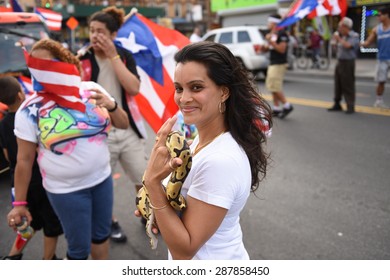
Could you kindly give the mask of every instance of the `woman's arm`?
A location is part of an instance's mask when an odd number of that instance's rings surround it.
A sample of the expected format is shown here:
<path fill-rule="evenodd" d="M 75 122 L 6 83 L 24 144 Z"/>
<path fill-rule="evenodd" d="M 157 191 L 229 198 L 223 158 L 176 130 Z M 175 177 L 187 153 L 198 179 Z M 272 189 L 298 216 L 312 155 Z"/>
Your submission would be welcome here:
<path fill-rule="evenodd" d="M 118 106 L 117 102 L 115 100 L 114 106 L 111 107 L 111 109 L 107 109 L 110 115 L 112 123 L 114 127 L 122 129 L 126 129 L 128 128 L 130 124 L 129 119 L 127 114 L 122 108 Z"/>
<path fill-rule="evenodd" d="M 95 93 L 90 97 L 96 101 L 96 105 L 105 108 L 109 112 L 113 126 L 122 129 L 127 129 L 130 124 L 129 119 L 127 114 L 108 93 L 99 85 L 95 84 L 96 87 L 89 90 Z"/>
<path fill-rule="evenodd" d="M 187 198 L 187 209 L 185 210 L 181 220 L 177 215 L 173 208 L 167 207 L 154 211 L 159 230 L 174 259 L 191 259 L 205 242 L 214 234 L 222 222 L 227 212 L 227 209 L 208 204 L 189 196 Z M 169 165 L 170 160 L 173 167 L 177 167 L 183 162 L 178 158 L 171 159 L 165 146 L 166 137 L 171 130 L 176 120 L 175 116 L 164 124 L 157 135 L 157 140 L 151 154 L 145 174 L 144 179 L 145 186 L 148 191 L 151 204 L 156 208 L 160 208 L 168 204 L 167 198 L 161 186 L 161 181 L 169 175 L 172 171 Z"/>
<path fill-rule="evenodd" d="M 111 60 L 112 65 L 118 79 L 120 83 L 125 90 L 125 92 L 132 96 L 134 96 L 138 94 L 140 89 L 140 81 L 137 76 L 130 71 L 126 66 L 122 60 L 118 56 L 114 56 Z"/>
<path fill-rule="evenodd" d="M 111 59 L 111 63 L 120 83 L 125 90 L 128 94 L 133 96 L 139 94 L 140 82 L 137 76 L 130 71 L 121 59 L 118 54 L 115 46 L 111 38 L 109 38 L 103 34 L 99 34 L 100 38 L 99 39 L 99 46 L 104 52 L 107 58 Z"/>
<path fill-rule="evenodd" d="M 155 215 L 159 230 L 172 255 L 173 259 L 192 259 L 197 252 L 211 237 L 217 230 L 221 224 L 227 212 L 227 209 L 208 204 L 187 195 L 187 208 L 183 214 L 182 219 L 178 217 L 171 207 L 160 210 L 155 210 Z M 150 196 L 151 201 L 155 201 L 153 195 Z"/>
<path fill-rule="evenodd" d="M 17 162 L 15 170 L 14 182 L 15 192 L 15 201 L 27 201 L 27 194 L 32 174 L 32 168 L 34 161 L 36 157 L 36 143 L 31 142 L 27 141 L 17 138 L 18 150 L 17 158 Z M 27 217 L 28 222 L 31 222 L 32 218 L 31 215 L 26 206 L 16 206 L 8 213 L 8 219 L 15 219 L 15 225 L 21 222 L 22 217 Z"/>

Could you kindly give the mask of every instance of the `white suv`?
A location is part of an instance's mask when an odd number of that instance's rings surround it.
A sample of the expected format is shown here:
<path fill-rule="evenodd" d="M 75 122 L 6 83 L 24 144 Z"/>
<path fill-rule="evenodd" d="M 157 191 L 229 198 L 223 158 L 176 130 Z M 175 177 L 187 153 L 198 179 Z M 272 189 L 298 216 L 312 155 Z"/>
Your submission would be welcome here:
<path fill-rule="evenodd" d="M 261 72 L 265 75 L 269 64 L 269 59 L 267 53 L 263 53 L 261 50 L 261 46 L 266 42 L 258 26 L 235 26 L 233 27 L 228 27 L 215 29 L 208 32 L 202 37 L 202 40 L 207 41 L 211 41 L 223 44 L 233 53 L 235 57 L 241 61 L 245 67 L 255 75 Z"/>

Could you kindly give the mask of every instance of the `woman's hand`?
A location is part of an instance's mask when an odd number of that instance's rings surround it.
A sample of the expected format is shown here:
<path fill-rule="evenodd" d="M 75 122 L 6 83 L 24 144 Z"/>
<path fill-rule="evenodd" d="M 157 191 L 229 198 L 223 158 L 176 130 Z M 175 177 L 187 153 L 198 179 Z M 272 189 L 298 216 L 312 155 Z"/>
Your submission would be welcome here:
<path fill-rule="evenodd" d="M 108 58 L 111 59 L 117 56 L 117 52 L 114 44 L 112 39 L 109 37 L 101 33 L 99 33 L 97 37 L 97 43 L 96 41 L 97 46 L 101 49 Z"/>
<path fill-rule="evenodd" d="M 7 218 L 9 227 L 14 228 L 12 229 L 16 230 L 16 225 L 20 224 L 22 222 L 22 218 L 25 217 L 27 218 L 27 221 L 29 225 L 32 220 L 32 217 L 29 211 L 26 206 L 16 206 L 8 213 Z"/>
<path fill-rule="evenodd" d="M 157 134 L 155 144 L 152 150 L 144 176 L 144 180 L 146 188 L 151 185 L 156 185 L 161 187 L 161 181 L 165 179 L 172 171 L 182 164 L 182 160 L 179 158 L 171 158 L 171 157 L 165 143 L 167 139 L 168 134 L 172 131 L 172 128 L 176 121 L 178 117 L 174 116 L 167 120 L 160 129 Z"/>
<path fill-rule="evenodd" d="M 97 106 L 106 108 L 107 110 L 111 110 L 116 106 L 115 104 L 115 100 L 112 98 L 101 92 L 99 89 L 96 88 L 89 90 L 94 93 L 91 95 L 91 99 L 93 99 L 97 102 L 96 103 Z"/>

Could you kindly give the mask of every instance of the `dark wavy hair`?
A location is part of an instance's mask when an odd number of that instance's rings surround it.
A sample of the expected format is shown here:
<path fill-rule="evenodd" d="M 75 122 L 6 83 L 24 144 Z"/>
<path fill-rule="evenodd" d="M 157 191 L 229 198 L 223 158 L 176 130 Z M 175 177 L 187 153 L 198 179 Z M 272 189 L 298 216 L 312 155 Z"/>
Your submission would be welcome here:
<path fill-rule="evenodd" d="M 125 12 L 123 9 L 115 7 L 116 6 L 111 6 L 106 8 L 101 11 L 94 13 L 91 17 L 90 16 L 89 23 L 93 21 L 98 21 L 104 23 L 109 31 L 112 33 L 118 31 L 122 24 L 123 24 L 125 16 Z"/>
<path fill-rule="evenodd" d="M 229 88 L 230 96 L 226 101 L 225 122 L 228 129 L 234 138 L 244 150 L 248 157 L 251 166 L 252 182 L 251 188 L 253 192 L 258 188 L 260 182 L 266 175 L 269 156 L 264 147 L 267 139 L 265 133 L 256 122 L 260 120 L 264 122 L 267 121 L 271 129 L 272 125 L 272 116 L 270 106 L 261 95 L 258 91 L 257 87 L 249 77 L 248 72 L 242 65 L 226 47 L 218 43 L 203 41 L 204 42 L 193 43 L 186 46 L 175 55 L 175 61 L 178 63 L 184 63 L 193 61 L 202 64 L 206 67 L 208 76 L 217 85 Z"/>

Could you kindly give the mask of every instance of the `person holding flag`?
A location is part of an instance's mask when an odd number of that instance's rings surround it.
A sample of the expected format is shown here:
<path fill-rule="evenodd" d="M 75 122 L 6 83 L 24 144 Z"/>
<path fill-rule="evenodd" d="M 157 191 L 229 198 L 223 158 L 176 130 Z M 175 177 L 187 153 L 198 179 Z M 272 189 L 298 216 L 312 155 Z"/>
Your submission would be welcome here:
<path fill-rule="evenodd" d="M 95 13 L 90 17 L 89 24 L 89 31 L 90 47 L 88 51 L 80 57 L 84 73 L 83 79 L 94 81 L 101 85 L 110 92 L 118 102 L 118 107 L 123 108 L 125 110 L 130 121 L 131 127 L 124 129 L 113 129 L 110 133 L 108 139 L 111 161 L 111 168 L 114 171 L 118 162 L 120 162 L 121 166 L 125 172 L 135 184 L 137 191 L 142 187 L 142 176 L 146 167 L 147 157 L 144 138 L 146 137 L 143 125 L 143 121 L 138 112 L 138 107 L 133 97 L 139 93 L 140 85 L 140 80 L 136 68 L 136 64 L 131 52 L 114 44 L 117 33 L 124 21 L 124 10 L 112 6 Z M 116 242 L 126 242 L 127 238 L 115 217 L 112 218 L 112 230 L 111 239 Z"/>
<path fill-rule="evenodd" d="M 15 206 L 7 216 L 9 226 L 15 228 L 25 217 L 30 224 L 32 218 L 28 208 L 26 198 L 36 152 L 38 152 L 38 164 L 48 198 L 62 225 L 68 246 L 66 259 L 79 260 L 87 259 L 91 253 L 92 259 L 108 259 L 113 201 L 113 184 L 109 162 L 110 156 L 106 138 L 112 125 L 124 129 L 130 125 L 125 111 L 118 107 L 116 101 L 98 84 L 91 82 L 81 82 L 81 67 L 78 59 L 58 42 L 50 39 L 43 39 L 34 44 L 30 54 L 25 51 L 26 62 L 33 79 L 34 93 L 23 102 L 16 113 L 14 131 L 17 138 L 18 150 L 15 172 Z"/>
<path fill-rule="evenodd" d="M 287 69 L 287 57 L 289 37 L 285 30 L 278 28 L 277 26 L 281 21 L 281 15 L 275 14 L 268 17 L 268 27 L 271 31 L 265 37 L 268 44 L 263 46 L 263 51 L 270 51 L 270 64 L 267 71 L 266 84 L 266 88 L 272 93 L 273 99 L 273 115 L 282 119 L 286 117 L 293 109 L 293 107 L 287 100 L 283 92 L 284 75 Z"/>

